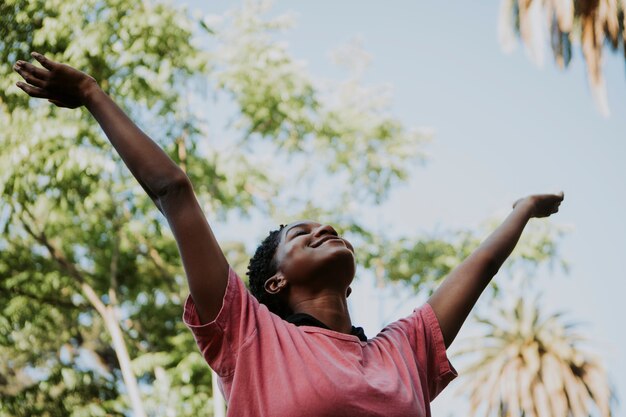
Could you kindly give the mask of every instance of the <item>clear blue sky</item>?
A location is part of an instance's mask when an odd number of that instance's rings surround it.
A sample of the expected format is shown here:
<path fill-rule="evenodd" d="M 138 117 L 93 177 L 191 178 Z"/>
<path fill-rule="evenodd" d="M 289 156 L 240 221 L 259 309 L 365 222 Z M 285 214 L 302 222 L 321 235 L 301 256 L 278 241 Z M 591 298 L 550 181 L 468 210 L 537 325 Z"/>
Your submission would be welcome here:
<path fill-rule="evenodd" d="M 410 126 L 429 126 L 435 129 L 435 140 L 427 149 L 431 157 L 426 167 L 418 168 L 410 184 L 392 195 L 392 199 L 376 215 L 398 230 L 432 231 L 438 228 L 474 227 L 489 217 L 505 214 L 513 201 L 526 194 L 564 190 L 566 197 L 554 224 L 573 226 L 560 249 L 573 268 L 569 276 L 542 274 L 535 283 L 547 293 L 543 301 L 553 310 L 566 310 L 572 320 L 585 323 L 583 328 L 602 355 L 619 398 L 626 402 L 626 332 L 622 321 L 626 314 L 626 274 L 622 265 L 626 252 L 626 163 L 626 72 L 622 56 L 605 53 L 605 72 L 612 115 L 603 120 L 592 102 L 580 49 L 576 48 L 571 68 L 564 72 L 557 70 L 548 55 L 543 70 L 537 69 L 526 57 L 521 44 L 511 56 L 501 52 L 496 39 L 496 19 L 500 2 L 418 2 L 314 1 L 277 1 L 274 12 L 294 11 L 298 17 L 296 28 L 284 35 L 294 56 L 306 61 L 311 74 L 322 77 L 342 76 L 329 62 L 328 51 L 358 35 L 374 60 L 364 79 L 369 84 L 391 84 L 394 88 L 393 114 Z M 453 385 L 433 405 L 433 416 L 459 415 L 464 409 Z M 189 0 L 180 2 L 212 14 L 236 6 L 238 2 Z M 378 323 L 368 318 L 367 306 L 353 303 L 353 319 L 374 334 Z M 372 294 L 372 289 L 362 288 L 364 294 Z"/>

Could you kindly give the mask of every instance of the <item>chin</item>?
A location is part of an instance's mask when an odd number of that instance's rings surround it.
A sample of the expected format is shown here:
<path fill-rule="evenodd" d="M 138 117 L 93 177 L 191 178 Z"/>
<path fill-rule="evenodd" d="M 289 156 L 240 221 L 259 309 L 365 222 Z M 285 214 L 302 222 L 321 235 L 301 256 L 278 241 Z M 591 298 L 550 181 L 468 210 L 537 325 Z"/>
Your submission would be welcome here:
<path fill-rule="evenodd" d="M 328 260 L 327 265 L 329 270 L 333 275 L 338 274 L 342 276 L 350 276 L 350 283 L 355 275 L 356 269 L 356 262 L 355 257 L 353 252 L 347 248 L 343 248 L 333 252 L 333 256 Z"/>

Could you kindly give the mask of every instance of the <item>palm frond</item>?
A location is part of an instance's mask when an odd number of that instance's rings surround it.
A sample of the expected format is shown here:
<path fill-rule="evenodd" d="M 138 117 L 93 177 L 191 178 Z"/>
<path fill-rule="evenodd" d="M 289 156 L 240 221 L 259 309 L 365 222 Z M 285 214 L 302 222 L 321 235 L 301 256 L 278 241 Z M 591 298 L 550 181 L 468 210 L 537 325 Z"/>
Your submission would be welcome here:
<path fill-rule="evenodd" d="M 602 417 L 611 417 L 610 403 L 613 397 L 606 373 L 599 360 L 594 356 L 582 350 L 581 345 L 588 342 L 573 324 L 566 322 L 563 313 L 542 315 L 538 298 L 520 297 L 509 310 L 496 306 L 493 320 L 483 314 L 478 320 L 488 331 L 481 336 L 462 341 L 458 355 L 467 355 L 470 360 L 462 373 L 465 383 L 461 388 L 469 395 L 471 414 L 505 417 L 588 417 L 592 411 Z"/>
<path fill-rule="evenodd" d="M 623 50 L 626 58 L 626 34 L 624 30 L 626 26 L 626 0 L 502 0 L 498 21 L 498 35 L 502 49 L 508 53 L 515 47 L 514 34 L 517 33 L 521 39 L 532 62 L 539 66 L 543 65 L 544 46 L 548 38 L 556 64 L 561 68 L 567 68 L 572 58 L 572 44 L 580 44 L 587 68 L 588 80 L 595 103 L 602 115 L 608 117 L 610 113 L 606 88 L 602 67 L 602 54 L 606 39 L 612 51 Z"/>

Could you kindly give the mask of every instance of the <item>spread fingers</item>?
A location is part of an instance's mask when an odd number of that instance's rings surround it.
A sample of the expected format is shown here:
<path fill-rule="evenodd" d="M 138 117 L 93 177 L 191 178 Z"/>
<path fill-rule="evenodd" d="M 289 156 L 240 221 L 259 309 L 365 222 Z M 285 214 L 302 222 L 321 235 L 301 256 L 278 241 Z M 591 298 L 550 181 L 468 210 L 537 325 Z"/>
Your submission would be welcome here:
<path fill-rule="evenodd" d="M 28 84 L 21 82 L 16 83 L 16 85 L 30 96 L 36 98 L 48 98 L 49 96 L 44 89 Z"/>
<path fill-rule="evenodd" d="M 58 66 L 59 64 L 49 59 L 43 55 L 38 53 L 39 52 L 32 52 L 31 55 L 33 57 L 45 68 L 49 70 L 52 70 Z"/>
<path fill-rule="evenodd" d="M 38 87 L 44 88 L 46 83 L 48 73 L 44 69 L 38 68 L 31 64 L 22 61 L 18 61 L 14 67 L 15 71 L 19 73 L 28 83 Z"/>

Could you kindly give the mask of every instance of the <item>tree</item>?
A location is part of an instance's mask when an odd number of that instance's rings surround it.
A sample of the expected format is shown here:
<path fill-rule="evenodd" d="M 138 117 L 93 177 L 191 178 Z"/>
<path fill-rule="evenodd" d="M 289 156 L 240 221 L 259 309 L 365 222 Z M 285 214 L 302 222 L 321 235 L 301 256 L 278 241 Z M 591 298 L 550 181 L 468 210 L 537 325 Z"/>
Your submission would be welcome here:
<path fill-rule="evenodd" d="M 30 383 L 22 378 L 22 390 L 8 384 L 2 392 L 1 415 L 121 415 L 130 406 L 136 416 L 146 415 L 139 393 L 140 386 L 149 387 L 159 375 L 132 370 L 131 358 L 143 363 L 149 358 L 180 380 L 172 394 L 188 392 L 183 396 L 191 408 L 200 409 L 209 396 L 210 379 L 203 373 L 196 372 L 202 361 L 198 354 L 187 356 L 195 344 L 176 320 L 182 292 L 175 244 L 160 232 L 162 226 L 153 208 L 114 155 L 97 128 L 85 113 L 62 111 L 27 100 L 10 86 L 16 81 L 11 70 L 13 62 L 35 48 L 91 72 L 112 95 L 123 98 L 120 104 L 145 122 L 149 120 L 163 127 L 162 137 L 183 138 L 181 127 L 187 126 L 187 134 L 194 135 L 194 120 L 184 120 L 178 108 L 184 104 L 178 90 L 207 68 L 206 55 L 191 45 L 192 29 L 190 20 L 180 11 L 162 5 L 121 1 L 6 1 L 0 5 L 1 32 L 0 51 L 0 113 L 6 127 L 0 135 L 2 172 L 0 181 L 2 224 L 0 272 L 2 351 L 11 373 L 30 376 Z M 122 382 L 131 400 L 119 392 Z M 172 152 L 177 142 L 167 144 Z M 189 391 L 196 384 L 202 388 Z"/>
<path fill-rule="evenodd" d="M 541 313 L 542 308 L 537 298 L 518 296 L 512 309 L 502 303 L 496 303 L 487 314 L 477 315 L 475 320 L 483 325 L 485 333 L 475 338 L 464 341 L 466 346 L 458 355 L 471 355 L 472 360 L 463 373 L 466 380 L 465 391 L 469 393 L 472 414 L 488 416 L 589 417 L 594 409 L 603 417 L 611 416 L 611 402 L 612 396 L 607 377 L 600 361 L 580 346 L 589 342 L 585 337 L 575 332 L 576 324 L 564 323 L 562 313 L 547 315 Z"/>
<path fill-rule="evenodd" d="M 499 26 L 500 41 L 505 51 L 511 51 L 515 45 L 514 40 L 516 32 L 520 36 L 532 61 L 541 67 L 544 57 L 544 44 L 549 37 L 556 64 L 562 69 L 568 66 L 572 57 L 572 46 L 580 43 L 587 68 L 589 84 L 598 108 L 605 117 L 609 117 L 609 107 L 602 70 L 602 53 L 606 44 L 614 53 L 620 49 L 626 52 L 624 32 L 624 3 L 616 0 L 593 0 L 575 1 L 571 0 L 535 1 L 502 0 L 500 9 Z"/>
<path fill-rule="evenodd" d="M 264 6 L 252 3 L 234 15 L 223 32 L 204 25 L 220 44 L 211 56 L 194 45 L 194 23 L 180 10 L 159 3 L 123 1 L 31 1 L 3 1 L 1 11 L 0 117 L 7 128 L 0 132 L 2 256 L 0 260 L 0 277 L 2 342 L 0 352 L 8 365 L 2 368 L 0 415 L 121 415 L 131 408 L 136 416 L 148 414 L 206 415 L 211 386 L 208 371 L 191 338 L 179 319 L 186 290 L 176 246 L 161 217 L 86 113 L 64 111 L 27 99 L 11 86 L 17 79 L 10 68 L 17 58 L 25 59 L 31 50 L 45 51 L 51 58 L 74 65 L 93 75 L 187 172 L 208 212 L 224 221 L 230 215 L 247 216 L 256 211 L 266 215 L 277 212 L 273 197 L 284 182 L 267 166 L 279 160 L 288 165 L 314 151 L 321 166 L 312 174 L 302 170 L 300 178 L 309 181 L 327 166 L 362 188 L 344 187 L 341 200 L 355 195 L 382 200 L 393 181 L 405 175 L 405 162 L 415 155 L 421 134 L 410 132 L 394 119 L 383 114 L 384 103 L 371 100 L 356 108 L 322 106 L 315 87 L 282 46 L 271 39 L 269 32 L 285 25 L 279 20 L 265 22 L 258 17 Z M 237 105 L 234 115 L 238 120 L 227 133 L 238 137 L 225 147 L 200 150 L 207 131 L 190 103 L 206 88 L 206 76 L 223 100 Z M 303 211 L 334 212 L 335 206 L 283 193 Z M 224 243 L 227 255 L 241 275 L 242 242 Z M 273 156 L 269 162 L 253 161 L 254 148 Z M 377 148 L 395 143 L 396 152 L 378 153 Z M 344 162 L 358 157 L 363 157 L 352 171 Z M 343 137 L 342 146 L 327 146 Z M 381 157 L 396 159 L 382 165 Z"/>

